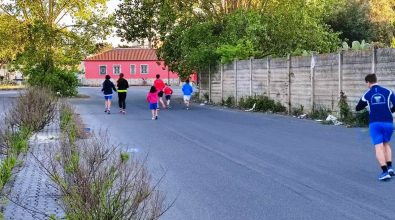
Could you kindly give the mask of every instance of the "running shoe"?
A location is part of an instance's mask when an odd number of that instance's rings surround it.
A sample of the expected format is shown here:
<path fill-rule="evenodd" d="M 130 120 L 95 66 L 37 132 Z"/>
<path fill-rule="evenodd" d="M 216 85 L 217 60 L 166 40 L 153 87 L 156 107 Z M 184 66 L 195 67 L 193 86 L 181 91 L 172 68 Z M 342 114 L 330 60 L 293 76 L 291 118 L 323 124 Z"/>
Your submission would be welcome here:
<path fill-rule="evenodd" d="M 388 166 L 388 174 L 391 176 L 395 176 L 395 174 L 392 166 Z"/>
<path fill-rule="evenodd" d="M 155 120 L 155 117 L 152 117 L 152 120 Z"/>
<path fill-rule="evenodd" d="M 158 116 L 155 116 L 155 120 L 159 119 L 158 118 Z"/>
<path fill-rule="evenodd" d="M 378 179 L 381 181 L 383 181 L 391 179 L 391 177 L 389 173 L 388 174 L 388 170 L 387 172 L 383 172 L 379 175 Z"/>

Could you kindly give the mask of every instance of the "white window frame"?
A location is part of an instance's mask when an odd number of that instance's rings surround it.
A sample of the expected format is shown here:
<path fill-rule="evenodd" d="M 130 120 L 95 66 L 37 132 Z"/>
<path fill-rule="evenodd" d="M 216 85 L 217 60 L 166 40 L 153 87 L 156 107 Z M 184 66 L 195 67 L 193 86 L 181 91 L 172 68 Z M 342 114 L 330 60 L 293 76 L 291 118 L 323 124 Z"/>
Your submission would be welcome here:
<path fill-rule="evenodd" d="M 103 75 L 107 75 L 107 65 L 99 65 L 99 75 Z M 105 73 L 103 74 L 101 72 L 101 68 L 104 67 L 105 67 Z"/>
<path fill-rule="evenodd" d="M 130 67 L 130 74 L 135 75 L 136 73 L 136 65 L 135 64 L 131 64 Z M 133 73 L 132 71 L 133 69 Z"/>
<path fill-rule="evenodd" d="M 113 74 L 116 75 L 120 75 L 120 73 L 122 73 L 121 65 L 119 64 L 113 64 Z M 118 66 L 119 66 L 119 73 L 116 73 L 115 71 L 115 67 Z"/>
<path fill-rule="evenodd" d="M 140 74 L 149 74 L 149 65 L 147 64 L 141 64 L 140 67 Z M 147 69 L 146 73 L 143 73 L 142 70 L 143 70 L 142 66 L 146 66 L 146 71 Z"/>

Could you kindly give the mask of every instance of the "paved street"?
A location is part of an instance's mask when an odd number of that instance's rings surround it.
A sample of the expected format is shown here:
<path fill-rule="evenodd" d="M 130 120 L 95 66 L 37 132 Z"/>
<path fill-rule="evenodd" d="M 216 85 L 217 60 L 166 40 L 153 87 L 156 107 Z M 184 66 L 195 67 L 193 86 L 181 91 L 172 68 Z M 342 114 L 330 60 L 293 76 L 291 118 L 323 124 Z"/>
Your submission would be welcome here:
<path fill-rule="evenodd" d="M 133 87 L 128 94 L 127 102 L 128 112 L 126 116 L 115 113 L 117 106 L 113 108 L 114 114 L 104 115 L 103 99 L 99 88 L 81 88 L 81 93 L 89 95 L 91 99 L 74 99 L 72 102 L 87 124 L 94 129 L 108 129 L 114 143 L 121 143 L 140 156 L 149 155 L 149 165 L 157 178 L 166 171 L 166 178 L 162 186 L 169 200 L 178 198 L 174 206 L 162 219 L 216 219 L 393 219 L 395 215 L 394 202 L 395 180 L 383 183 L 376 180 L 379 171 L 368 136 L 367 129 L 363 128 L 352 129 L 341 127 L 322 125 L 310 120 L 301 120 L 290 117 L 257 113 L 249 113 L 197 105 L 189 111 L 185 110 L 177 103 L 172 110 L 160 110 L 159 121 L 152 121 L 145 97 L 148 88 L 139 88 Z"/>

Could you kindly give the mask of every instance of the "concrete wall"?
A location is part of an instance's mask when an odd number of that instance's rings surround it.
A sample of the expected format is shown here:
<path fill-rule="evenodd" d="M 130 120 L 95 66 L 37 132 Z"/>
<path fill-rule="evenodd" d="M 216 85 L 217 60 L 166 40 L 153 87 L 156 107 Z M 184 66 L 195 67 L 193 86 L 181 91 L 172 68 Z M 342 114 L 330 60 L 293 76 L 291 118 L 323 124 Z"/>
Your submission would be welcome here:
<path fill-rule="evenodd" d="M 334 111 L 338 111 L 338 104 L 340 91 L 343 91 L 348 98 L 349 104 L 353 107 L 362 95 L 367 89 L 364 78 L 368 73 L 376 73 L 380 84 L 389 88 L 395 91 L 395 49 L 373 49 L 371 50 L 354 52 L 354 51 L 325 54 L 303 57 L 271 58 L 236 61 L 232 63 L 203 69 L 199 71 L 201 94 L 208 94 L 212 102 L 217 103 L 230 97 L 239 99 L 251 95 L 266 95 L 280 102 L 289 109 L 303 107 L 306 111 L 310 111 L 313 107 L 318 108 L 322 107 Z"/>

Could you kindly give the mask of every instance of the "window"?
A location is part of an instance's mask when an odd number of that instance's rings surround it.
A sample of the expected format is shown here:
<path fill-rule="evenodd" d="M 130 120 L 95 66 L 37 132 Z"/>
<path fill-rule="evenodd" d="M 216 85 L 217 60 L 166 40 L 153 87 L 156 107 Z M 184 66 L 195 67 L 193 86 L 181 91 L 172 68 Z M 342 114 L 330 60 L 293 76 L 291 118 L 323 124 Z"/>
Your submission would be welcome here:
<path fill-rule="evenodd" d="M 148 74 L 148 65 L 144 64 L 142 65 L 141 66 L 141 74 Z"/>
<path fill-rule="evenodd" d="M 121 66 L 119 65 L 114 65 L 113 68 L 113 74 L 118 75 L 121 73 Z"/>
<path fill-rule="evenodd" d="M 100 66 L 99 68 L 101 69 L 99 70 L 100 72 L 99 71 L 100 75 L 106 75 L 107 73 L 107 67 L 105 66 Z"/>
<path fill-rule="evenodd" d="M 130 74 L 136 74 L 136 70 L 135 65 L 130 65 Z"/>

